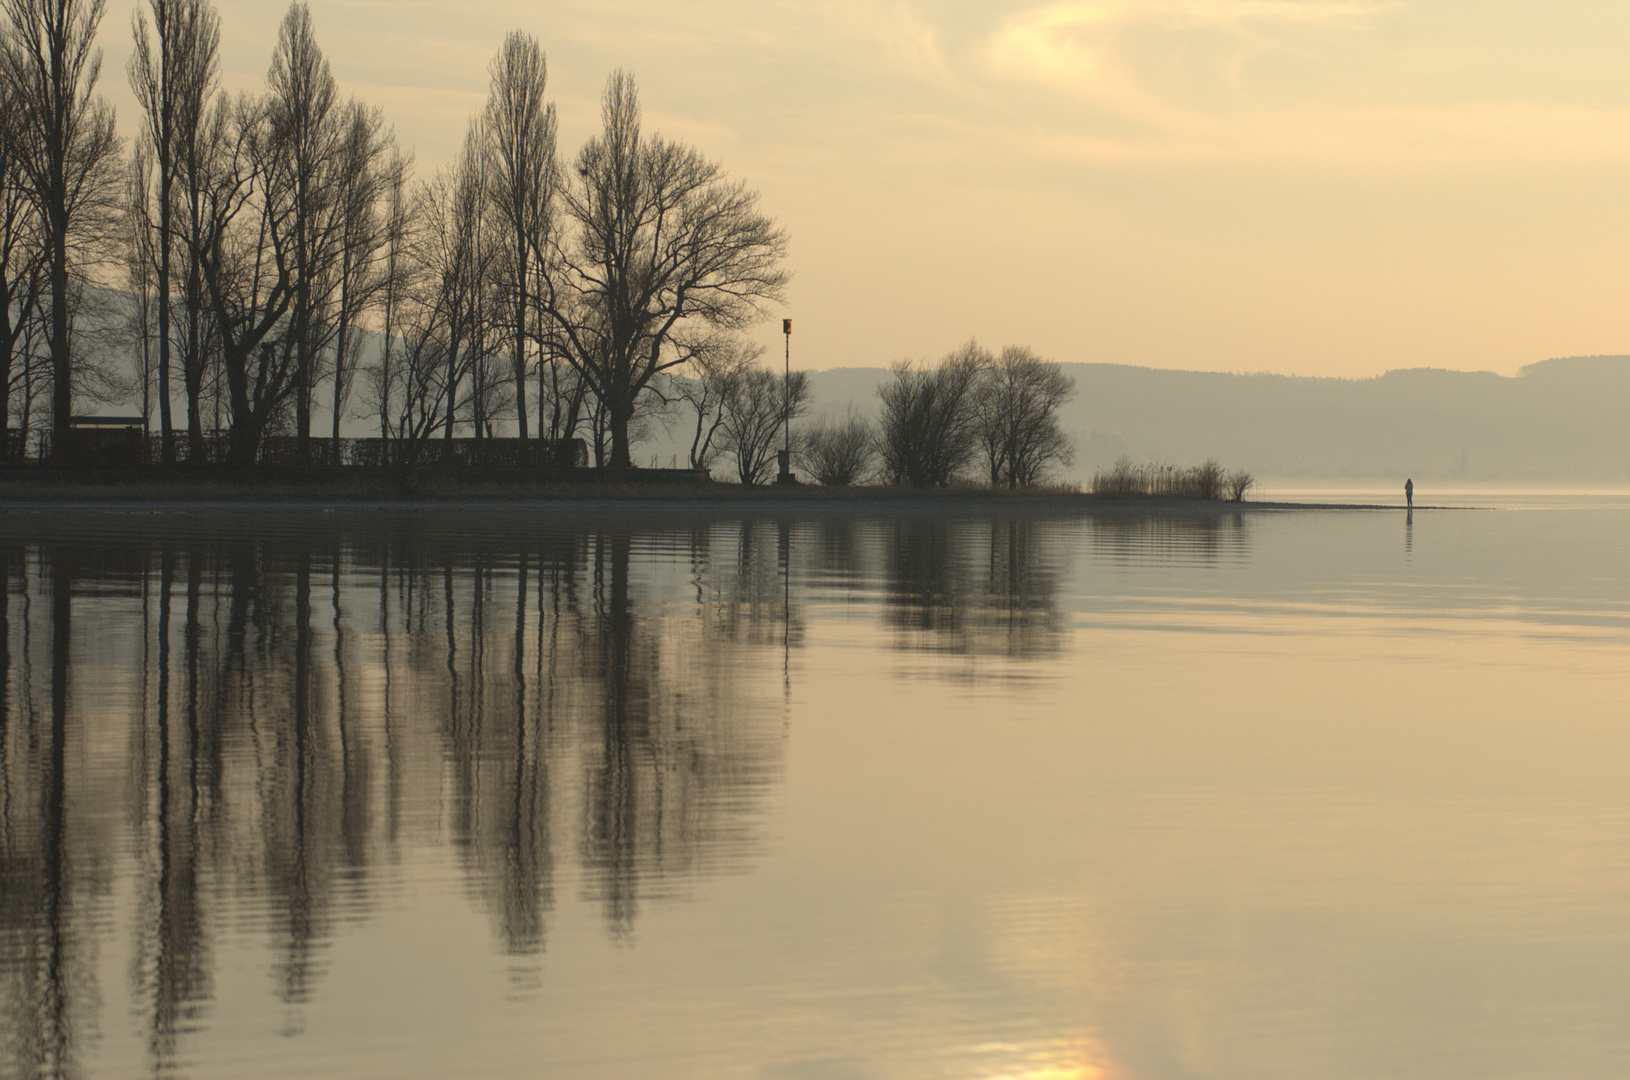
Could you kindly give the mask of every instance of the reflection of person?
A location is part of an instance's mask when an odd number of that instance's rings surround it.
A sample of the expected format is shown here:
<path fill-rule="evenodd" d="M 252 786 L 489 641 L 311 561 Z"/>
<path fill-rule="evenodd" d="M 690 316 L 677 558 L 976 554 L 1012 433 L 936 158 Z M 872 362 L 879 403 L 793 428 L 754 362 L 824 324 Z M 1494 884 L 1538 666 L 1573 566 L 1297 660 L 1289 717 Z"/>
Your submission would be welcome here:
<path fill-rule="evenodd" d="M 1413 503 L 1413 495 L 1414 487 L 1412 479 L 1407 479 L 1404 488 L 1406 499 L 1406 503 L 1408 507 L 1412 509 Z"/>

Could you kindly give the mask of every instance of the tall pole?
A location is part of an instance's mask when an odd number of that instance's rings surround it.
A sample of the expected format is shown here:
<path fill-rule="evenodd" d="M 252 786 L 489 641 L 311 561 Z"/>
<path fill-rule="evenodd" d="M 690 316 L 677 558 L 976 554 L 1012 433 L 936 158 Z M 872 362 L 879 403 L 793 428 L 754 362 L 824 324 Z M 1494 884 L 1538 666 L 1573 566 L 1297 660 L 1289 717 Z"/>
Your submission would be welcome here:
<path fill-rule="evenodd" d="M 785 346 L 784 370 L 783 418 L 784 436 L 784 450 L 790 454 L 790 339 L 792 323 L 790 319 L 783 319 L 783 327 Z"/>
<path fill-rule="evenodd" d="M 791 483 L 790 448 L 790 337 L 792 330 L 792 320 L 788 318 L 782 320 L 785 345 L 783 400 L 783 423 L 784 445 L 780 458 L 779 481 L 783 483 Z"/>

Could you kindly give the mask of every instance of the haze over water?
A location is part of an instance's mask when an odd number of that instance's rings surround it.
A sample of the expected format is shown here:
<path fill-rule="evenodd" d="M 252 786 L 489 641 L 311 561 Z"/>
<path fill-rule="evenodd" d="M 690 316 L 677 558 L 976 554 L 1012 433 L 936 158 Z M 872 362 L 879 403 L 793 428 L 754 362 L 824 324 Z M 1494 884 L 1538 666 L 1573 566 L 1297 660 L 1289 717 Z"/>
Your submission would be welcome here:
<path fill-rule="evenodd" d="M 920 512 L 765 514 L 701 510 L 0 514 L 5 685 L 0 730 L 0 1076 L 740 1077 L 809 1080 L 909 1077 L 1121 1078 L 1620 1077 L 1630 1071 L 1630 808 L 1630 582 L 1622 568 L 1630 499 L 1517 496 L 1488 511 L 943 516 Z"/>

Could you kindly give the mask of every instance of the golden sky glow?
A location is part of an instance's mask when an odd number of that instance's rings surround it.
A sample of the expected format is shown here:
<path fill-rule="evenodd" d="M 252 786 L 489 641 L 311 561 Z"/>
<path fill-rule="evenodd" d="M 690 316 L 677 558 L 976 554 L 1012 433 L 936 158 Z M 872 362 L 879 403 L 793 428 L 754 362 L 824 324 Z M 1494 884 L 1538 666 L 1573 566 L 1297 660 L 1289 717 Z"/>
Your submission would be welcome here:
<path fill-rule="evenodd" d="M 511 27 L 535 33 L 546 49 L 567 152 L 592 132 L 605 74 L 622 65 L 639 79 L 649 126 L 689 140 L 761 189 L 765 207 L 791 230 L 795 367 L 871 365 L 943 352 L 971 335 L 992 344 L 1027 343 L 1054 359 L 1355 377 L 1414 365 L 1503 371 L 1555 355 L 1629 352 L 1630 80 L 1621 58 L 1630 41 L 1630 6 L 1583 0 L 994 0 L 767 3 L 743 0 L 493 3 L 312 0 L 316 29 L 343 87 L 384 108 L 426 175 L 456 150 L 467 117 L 482 106 L 488 61 Z M 271 54 L 281 3 L 222 2 L 224 78 L 231 88 L 258 86 Z M 111 5 L 103 27 L 104 83 L 130 134 L 135 108 L 124 79 L 130 6 Z M 780 352 L 778 324 L 766 323 L 762 338 Z"/>

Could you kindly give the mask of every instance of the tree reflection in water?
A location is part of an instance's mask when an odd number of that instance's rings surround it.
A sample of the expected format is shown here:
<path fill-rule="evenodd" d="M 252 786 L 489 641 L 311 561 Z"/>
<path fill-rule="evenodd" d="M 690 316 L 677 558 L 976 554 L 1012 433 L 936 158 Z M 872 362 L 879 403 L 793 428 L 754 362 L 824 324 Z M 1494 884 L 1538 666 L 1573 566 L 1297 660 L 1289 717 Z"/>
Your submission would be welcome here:
<path fill-rule="evenodd" d="M 1212 564 L 1243 561 L 1248 553 L 1251 540 L 1243 513 L 1221 514 L 1202 513 L 1190 515 L 1120 513 L 1092 519 L 1090 533 L 1094 555 L 1109 562 L 1140 564 Z"/>
<path fill-rule="evenodd" d="M 616 938 L 631 936 L 643 905 L 686 894 L 701 876 L 747 870 L 758 847 L 766 793 L 780 772 L 792 654 L 806 641 L 801 582 L 878 590 L 897 647 L 1016 657 L 1058 650 L 1064 631 L 1055 600 L 1063 560 L 1055 524 L 1016 518 L 969 522 L 682 518 L 658 524 L 451 513 L 64 516 L 0 520 L 0 1052 L 15 1075 L 69 1076 L 114 987 L 96 985 L 96 950 L 129 951 L 135 1012 L 144 1019 L 152 1068 L 178 1068 L 187 1033 L 208 1022 L 216 956 L 250 911 L 254 930 L 272 942 L 284 1032 L 299 1033 L 337 932 L 377 911 L 408 846 L 448 846 L 502 949 L 524 968 L 546 949 L 560 860 L 576 858 L 583 895 Z M 135 918 L 109 917 L 117 876 L 127 877 Z M 129 942 L 110 937 L 126 921 L 135 925 Z"/>
<path fill-rule="evenodd" d="M 955 523 L 908 517 L 884 526 L 887 591 L 886 622 L 897 631 L 897 647 L 965 655 L 1022 658 L 1058 652 L 1064 642 L 1065 626 L 1056 601 L 1068 552 L 1057 522 L 1023 517 L 996 517 Z"/>

